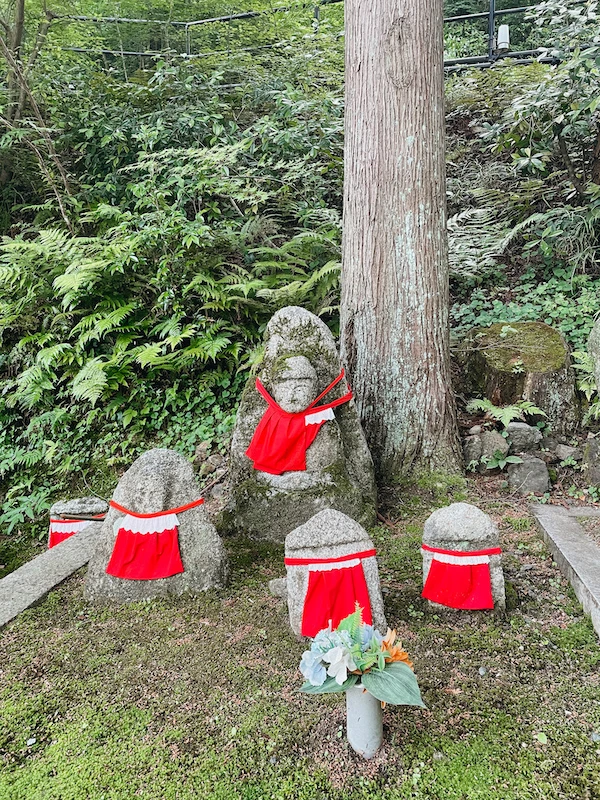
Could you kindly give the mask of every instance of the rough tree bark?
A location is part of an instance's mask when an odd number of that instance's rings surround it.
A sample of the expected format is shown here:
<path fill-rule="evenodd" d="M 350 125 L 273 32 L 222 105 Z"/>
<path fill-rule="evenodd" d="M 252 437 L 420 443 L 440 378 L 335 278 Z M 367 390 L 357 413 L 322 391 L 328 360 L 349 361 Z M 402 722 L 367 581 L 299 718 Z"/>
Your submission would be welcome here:
<path fill-rule="evenodd" d="M 461 465 L 455 406 L 450 377 L 448 309 L 449 302 L 446 227 L 445 164 L 445 130 L 443 88 L 443 0 L 346 0 L 346 87 L 344 227 L 342 283 L 342 354 L 351 378 L 361 417 L 380 477 L 386 480 L 410 472 L 437 469 L 457 472 Z"/>

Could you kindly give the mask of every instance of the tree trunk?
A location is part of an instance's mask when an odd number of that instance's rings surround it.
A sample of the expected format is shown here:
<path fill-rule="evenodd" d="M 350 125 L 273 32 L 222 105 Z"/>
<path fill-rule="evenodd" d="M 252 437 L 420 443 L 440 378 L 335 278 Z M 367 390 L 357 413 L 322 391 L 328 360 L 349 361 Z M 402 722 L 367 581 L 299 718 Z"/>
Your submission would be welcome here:
<path fill-rule="evenodd" d="M 346 0 L 346 88 L 344 227 L 341 314 L 343 357 L 348 369 L 365 430 L 380 477 L 391 478 L 413 471 L 437 469 L 456 471 L 461 463 L 455 408 L 450 376 L 448 311 L 449 300 L 446 225 L 445 164 L 445 128 L 443 90 L 443 0 Z"/>
<path fill-rule="evenodd" d="M 20 60 L 20 52 L 24 33 L 25 11 L 25 0 L 17 0 L 15 10 L 15 14 L 14 23 L 8 39 L 7 46 L 16 62 Z M 15 71 L 9 64 L 7 74 L 7 88 L 8 92 L 7 117 L 10 122 L 14 118 L 17 105 L 19 90 L 17 75 Z"/>

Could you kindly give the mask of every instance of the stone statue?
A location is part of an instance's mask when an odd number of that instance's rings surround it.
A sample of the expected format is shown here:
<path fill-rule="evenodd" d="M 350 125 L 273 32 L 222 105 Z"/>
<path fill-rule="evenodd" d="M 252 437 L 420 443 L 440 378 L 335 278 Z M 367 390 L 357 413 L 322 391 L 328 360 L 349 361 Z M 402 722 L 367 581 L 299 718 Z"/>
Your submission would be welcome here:
<path fill-rule="evenodd" d="M 227 567 L 223 545 L 205 510 L 191 464 L 177 452 L 165 449 L 154 449 L 138 458 L 118 483 L 110 503 L 110 509 L 104 521 L 99 545 L 90 560 L 85 585 L 85 598 L 92 601 L 130 602 L 171 595 L 194 594 L 225 583 Z"/>
<path fill-rule="evenodd" d="M 241 531 L 257 537 L 283 541 L 288 533 L 325 508 L 336 509 L 367 525 L 374 521 L 376 496 L 372 461 L 331 333 L 318 317 L 299 307 L 287 307 L 276 313 L 267 326 L 264 357 L 256 380 L 252 377 L 245 388 L 236 421 L 232 442 L 230 470 L 231 501 L 223 516 L 223 529 Z"/>
<path fill-rule="evenodd" d="M 387 628 L 375 549 L 366 531 L 357 523 L 342 513 L 329 509 L 319 513 L 287 536 L 285 542 L 286 585 L 284 594 L 287 598 L 290 625 L 295 635 L 313 637 L 321 630 L 330 626 L 335 628 L 343 618 L 354 612 L 356 602 L 363 608 L 363 620 L 385 634 Z"/>

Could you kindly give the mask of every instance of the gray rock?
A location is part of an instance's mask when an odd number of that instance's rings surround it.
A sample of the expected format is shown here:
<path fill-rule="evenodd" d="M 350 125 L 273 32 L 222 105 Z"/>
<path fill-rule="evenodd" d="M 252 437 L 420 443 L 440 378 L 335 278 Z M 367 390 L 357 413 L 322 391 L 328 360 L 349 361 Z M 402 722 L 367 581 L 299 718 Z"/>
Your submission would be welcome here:
<path fill-rule="evenodd" d="M 88 527 L 28 562 L 0 580 L 0 627 L 14 618 L 21 612 L 42 599 L 49 591 L 87 563 L 100 540 L 102 529 L 102 522 L 92 522 Z"/>
<path fill-rule="evenodd" d="M 214 453 L 208 457 L 207 462 L 212 465 L 215 469 L 219 469 L 225 466 L 226 462 L 225 458 L 219 453 Z"/>
<path fill-rule="evenodd" d="M 600 389 L 600 318 L 595 323 L 589 335 L 587 349 L 589 354 L 594 362 L 595 367 L 594 371 L 596 380 L 596 384 Z"/>
<path fill-rule="evenodd" d="M 475 506 L 465 503 L 455 503 L 437 510 L 424 522 L 423 543 L 437 549 L 465 552 L 482 550 L 499 547 L 499 534 L 497 526 L 491 518 Z M 492 594 L 495 609 L 502 611 L 506 608 L 505 588 L 501 555 L 491 555 L 490 560 L 490 570 Z M 423 585 L 425 584 L 433 558 L 433 554 L 423 549 Z M 429 603 L 433 607 L 438 607 L 437 603 Z"/>
<path fill-rule="evenodd" d="M 478 425 L 476 425 L 471 427 L 468 431 L 469 435 L 475 435 L 480 434 L 484 431 L 483 430 L 482 426 Z"/>
<path fill-rule="evenodd" d="M 210 493 L 211 497 L 217 499 L 221 499 L 225 496 L 227 489 L 226 483 L 217 483 L 211 488 Z"/>
<path fill-rule="evenodd" d="M 508 453 L 509 445 L 505 437 L 503 437 L 498 431 L 493 430 L 489 431 L 485 431 L 481 436 L 482 446 L 482 456 L 488 458 L 492 458 L 497 451 L 505 455 Z"/>
<path fill-rule="evenodd" d="M 583 465 L 585 477 L 588 484 L 594 486 L 600 486 L 600 437 L 589 438 L 585 444 L 583 450 Z"/>
<path fill-rule="evenodd" d="M 540 445 L 542 449 L 554 453 L 559 443 L 558 439 L 550 435 L 543 435 Z"/>
<path fill-rule="evenodd" d="M 95 516 L 105 514 L 108 510 L 108 504 L 103 499 L 96 497 L 86 497 L 82 498 L 78 498 L 66 501 L 59 501 L 53 504 L 50 509 L 50 517 L 59 516 L 67 519 L 70 515 L 78 516 Z"/>
<path fill-rule="evenodd" d="M 284 577 L 269 580 L 268 587 L 270 592 L 273 596 L 278 597 L 283 599 L 287 598 L 287 579 L 288 578 Z"/>
<path fill-rule="evenodd" d="M 563 444 L 558 444 L 555 451 L 557 457 L 560 461 L 564 461 L 568 459 L 572 459 L 576 461 L 582 459 L 582 453 L 575 447 L 570 446 Z"/>
<path fill-rule="evenodd" d="M 524 496 L 531 494 L 543 494 L 550 489 L 550 481 L 548 469 L 546 463 L 540 459 L 532 456 L 524 455 L 522 463 L 516 464 L 509 464 L 507 468 L 509 483 L 509 487 L 511 491 Z"/>
<path fill-rule="evenodd" d="M 469 435 L 463 439 L 463 451 L 464 461 L 467 466 L 475 464 L 480 465 L 483 449 L 480 435 Z"/>
<path fill-rule="evenodd" d="M 128 602 L 188 593 L 194 594 L 223 584 L 226 578 L 226 560 L 222 544 L 202 505 L 178 514 L 179 545 L 184 573 L 158 580 L 126 580 L 107 575 L 105 570 L 110 559 L 122 513 L 112 507 L 103 523 L 101 541 L 90 562 L 85 584 L 85 598 L 92 601 Z M 113 494 L 113 499 L 122 506 L 138 513 L 153 513 L 183 506 L 199 498 L 200 492 L 190 463 L 175 451 L 156 449 L 143 454 L 122 477 Z"/>
<path fill-rule="evenodd" d="M 481 457 L 482 461 L 479 470 L 483 474 L 487 469 L 486 463 L 492 460 L 498 451 L 503 457 L 508 453 L 509 445 L 506 439 L 497 431 L 496 430 L 486 431 L 481 435 L 481 440 L 482 452 Z"/>
<path fill-rule="evenodd" d="M 285 541 L 285 557 L 301 559 L 331 559 L 371 550 L 374 546 L 366 531 L 355 521 L 341 512 L 331 509 L 327 509 L 317 514 L 289 534 Z M 292 630 L 297 636 L 301 635 L 302 616 L 309 578 L 310 566 L 286 566 L 287 574 L 287 593 L 289 617 Z M 374 626 L 384 634 L 387 628 L 376 557 L 372 556 L 361 561 L 369 595 Z"/>
<path fill-rule="evenodd" d="M 195 466 L 198 466 L 204 462 L 208 457 L 210 450 L 211 446 L 208 441 L 202 441 L 196 448 L 194 457 L 193 462 Z"/>
<path fill-rule="evenodd" d="M 507 426 L 508 440 L 511 453 L 520 453 L 533 451 L 539 449 L 542 441 L 542 434 L 539 429 L 522 422 L 512 422 Z"/>
<path fill-rule="evenodd" d="M 375 520 L 376 491 L 372 461 L 353 400 L 335 409 L 335 419 L 325 422 L 307 453 L 306 470 L 274 475 L 254 470 L 252 461 L 246 456 L 246 451 L 267 405 L 255 388 L 255 378 L 251 377 L 243 393 L 232 439 L 230 466 L 231 499 L 222 516 L 221 530 L 243 532 L 255 537 L 283 541 L 288 533 L 325 508 L 334 508 L 367 525 Z M 339 375 L 341 367 L 334 340 L 328 328 L 319 318 L 302 308 L 288 307 L 276 312 L 267 326 L 263 361 L 258 374 L 266 389 L 283 408 L 290 412 L 302 411 Z M 340 397 L 346 392 L 346 386 L 342 381 L 323 402 Z"/>

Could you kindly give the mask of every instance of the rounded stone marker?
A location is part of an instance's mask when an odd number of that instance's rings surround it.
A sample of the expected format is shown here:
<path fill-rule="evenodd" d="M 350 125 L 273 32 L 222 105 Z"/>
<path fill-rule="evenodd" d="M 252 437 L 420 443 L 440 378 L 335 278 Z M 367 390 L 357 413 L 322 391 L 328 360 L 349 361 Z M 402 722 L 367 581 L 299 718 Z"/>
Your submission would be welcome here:
<path fill-rule="evenodd" d="M 498 548 L 500 544 L 498 527 L 490 517 L 474 505 L 466 503 L 455 503 L 437 510 L 425 522 L 423 536 L 423 544 L 435 549 L 457 552 L 472 552 Z M 500 554 L 489 556 L 489 562 L 492 596 L 495 610 L 504 611 L 506 607 L 505 588 Z M 432 552 L 422 549 L 423 563 L 423 581 L 425 585 L 434 556 Z M 439 607 L 437 603 L 430 603 L 435 607 Z"/>
<path fill-rule="evenodd" d="M 202 504 L 177 513 L 178 545 L 184 571 L 162 578 L 150 580 L 125 579 L 106 573 L 121 522 L 126 516 L 120 509 L 111 507 L 103 523 L 99 544 L 90 560 L 85 583 L 84 596 L 88 601 L 122 603 L 148 600 L 152 598 L 196 594 L 224 584 L 227 576 L 227 561 L 222 543 Z M 113 501 L 136 514 L 154 514 L 180 508 L 199 500 L 200 492 L 191 464 L 177 452 L 166 449 L 152 449 L 138 458 L 120 480 L 113 495 Z"/>

